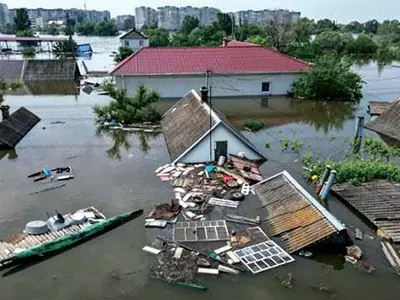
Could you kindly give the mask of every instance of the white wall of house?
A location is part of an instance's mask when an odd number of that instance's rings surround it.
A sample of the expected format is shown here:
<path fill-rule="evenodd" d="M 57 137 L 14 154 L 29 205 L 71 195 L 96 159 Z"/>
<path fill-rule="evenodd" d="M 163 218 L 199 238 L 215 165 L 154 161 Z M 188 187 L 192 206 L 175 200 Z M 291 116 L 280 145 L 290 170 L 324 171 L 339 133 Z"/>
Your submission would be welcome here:
<path fill-rule="evenodd" d="M 259 74 L 255 75 L 214 75 L 210 78 L 209 83 L 213 88 L 211 93 L 215 97 L 255 96 L 266 95 L 285 95 L 290 90 L 292 82 L 298 78 L 299 74 Z M 199 90 L 201 86 L 205 86 L 205 75 L 199 76 L 179 76 L 172 75 L 168 76 L 116 76 L 115 80 L 118 87 L 127 89 L 129 94 L 133 95 L 137 87 L 143 84 L 152 89 L 157 90 L 162 98 L 180 98 L 192 89 Z M 262 93 L 262 83 L 269 83 L 269 91 Z"/>
<path fill-rule="evenodd" d="M 228 141 L 228 154 L 234 154 L 236 155 L 240 152 L 244 152 L 248 159 L 255 160 L 262 159 L 262 157 L 245 143 L 234 134 L 221 122 L 212 132 L 211 136 L 212 150 L 212 160 L 217 160 L 219 159 L 214 157 L 215 151 L 216 141 Z M 194 163 L 205 162 L 210 161 L 210 136 L 207 136 L 195 147 L 179 160 L 179 162 L 188 163 Z"/>
<path fill-rule="evenodd" d="M 137 51 L 142 48 L 144 47 L 148 47 L 149 45 L 149 40 L 147 39 L 121 39 L 120 42 L 121 46 L 125 47 L 129 47 L 136 52 Z"/>

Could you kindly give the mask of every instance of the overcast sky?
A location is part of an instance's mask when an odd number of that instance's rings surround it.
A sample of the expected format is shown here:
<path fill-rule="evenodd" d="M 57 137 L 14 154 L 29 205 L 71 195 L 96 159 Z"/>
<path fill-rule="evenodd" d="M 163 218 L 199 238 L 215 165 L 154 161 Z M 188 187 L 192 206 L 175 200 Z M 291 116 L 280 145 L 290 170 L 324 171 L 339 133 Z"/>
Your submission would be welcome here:
<path fill-rule="evenodd" d="M 328 18 L 341 22 L 349 22 L 353 20 L 357 20 L 364 21 L 375 18 L 379 20 L 399 18 L 400 4 L 400 0 L 382 0 L 378 2 L 365 0 L 258 0 L 235 1 L 231 0 L 176 0 L 170 1 L 154 0 L 150 1 L 142 0 L 86 0 L 87 5 L 87 9 L 104 10 L 109 10 L 113 16 L 121 14 L 134 14 L 134 7 L 143 5 L 154 7 L 169 5 L 184 6 L 188 5 L 197 6 L 211 6 L 216 7 L 225 12 L 252 9 L 270 9 L 279 8 L 300 11 L 303 16 L 310 17 L 315 19 Z M 2 2 L 8 4 L 10 8 L 23 7 L 34 8 L 38 7 L 49 8 L 83 8 L 85 0 L 69 0 L 62 3 L 52 0 L 0 0 Z"/>

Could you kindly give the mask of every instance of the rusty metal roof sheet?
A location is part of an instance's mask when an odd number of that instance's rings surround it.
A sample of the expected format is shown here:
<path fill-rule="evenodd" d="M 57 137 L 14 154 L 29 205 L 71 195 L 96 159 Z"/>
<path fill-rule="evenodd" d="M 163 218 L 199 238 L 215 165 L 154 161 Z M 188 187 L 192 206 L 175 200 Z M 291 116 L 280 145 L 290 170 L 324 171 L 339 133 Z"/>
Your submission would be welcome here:
<path fill-rule="evenodd" d="M 269 235 L 274 236 L 281 235 L 283 238 L 283 246 L 288 252 L 292 253 L 346 229 L 329 211 L 328 211 L 304 189 L 300 185 L 288 172 L 284 171 L 253 186 L 252 189 L 260 200 L 267 214 L 267 230 Z"/>
<path fill-rule="evenodd" d="M 400 242 L 400 184 L 391 182 L 384 180 L 379 180 L 373 182 L 365 183 L 359 186 L 354 186 L 348 183 L 338 184 L 333 186 L 332 190 L 337 196 L 350 205 L 356 210 L 363 215 L 376 226 L 381 229 L 395 242 Z"/>

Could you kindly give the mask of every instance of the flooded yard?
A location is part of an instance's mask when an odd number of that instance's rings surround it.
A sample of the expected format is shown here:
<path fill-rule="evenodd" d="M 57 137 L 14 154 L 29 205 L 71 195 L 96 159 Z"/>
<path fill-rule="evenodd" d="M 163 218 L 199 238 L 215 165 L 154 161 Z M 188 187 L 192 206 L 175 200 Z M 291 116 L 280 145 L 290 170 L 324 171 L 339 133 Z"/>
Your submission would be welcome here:
<path fill-rule="evenodd" d="M 29 220 L 46 219 L 46 211 L 52 212 L 56 209 L 64 213 L 88 206 L 95 206 L 107 216 L 112 216 L 141 207 L 147 212 L 155 204 L 169 201 L 173 196 L 170 186 L 155 176 L 154 170 L 170 161 L 162 134 L 151 135 L 122 132 L 97 132 L 91 108 L 96 103 L 107 103 L 108 97 L 82 94 L 77 96 L 7 96 L 7 102 L 13 110 L 23 105 L 43 119 L 18 145 L 14 152 L 0 152 L 0 238 L 20 232 Z M 368 236 L 356 243 L 364 250 L 364 260 L 374 265 L 376 269 L 374 273 L 368 274 L 348 263 L 340 255 L 320 255 L 310 259 L 295 256 L 296 262 L 255 276 L 248 274 L 237 277 L 201 278 L 210 291 L 204 294 L 169 285 L 149 278 L 147 273 L 154 258 L 140 250 L 144 245 L 151 244 L 159 232 L 157 229 L 144 229 L 143 216 L 88 242 L 40 263 L 0 279 L 1 299 L 145 299 L 169 298 L 174 299 L 223 299 L 317 299 L 397 299 L 400 292 L 400 278 L 390 272 L 374 230 L 370 228 L 335 198 L 329 198 L 324 205 L 347 226 L 351 236 L 357 226 Z M 364 115 L 368 121 L 367 106 L 369 101 L 393 101 L 399 96 L 400 68 L 386 67 L 381 70 L 372 64 L 357 68 L 366 82 L 363 99 L 360 104 L 304 101 L 282 98 L 214 99 L 214 107 L 225 113 L 236 126 L 244 119 L 259 119 L 269 124 L 266 129 L 257 133 L 243 132 L 269 159 L 262 167 L 263 176 L 267 177 L 285 169 L 306 187 L 306 183 L 301 179 L 302 171 L 298 153 L 281 150 L 281 138 L 306 141 L 302 151 L 311 151 L 316 155 L 333 156 L 342 154 L 354 133 L 355 117 Z M 46 166 L 73 166 L 75 177 L 64 188 L 29 196 L 38 186 L 25 176 Z M 276 277 L 294 274 L 295 286 L 287 290 Z M 163 111 L 172 105 L 173 100 L 162 100 L 159 105 Z M 63 124 L 50 124 L 56 121 L 66 122 Z M 271 147 L 264 147 L 267 141 Z"/>

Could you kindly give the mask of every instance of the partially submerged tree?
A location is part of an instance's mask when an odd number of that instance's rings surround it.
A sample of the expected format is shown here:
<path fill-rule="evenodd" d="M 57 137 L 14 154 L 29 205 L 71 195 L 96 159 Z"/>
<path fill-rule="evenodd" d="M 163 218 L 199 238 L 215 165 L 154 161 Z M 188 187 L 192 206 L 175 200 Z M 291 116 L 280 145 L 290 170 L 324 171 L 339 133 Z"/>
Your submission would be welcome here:
<path fill-rule="evenodd" d="M 118 63 L 122 61 L 133 53 L 133 50 L 129 47 L 120 46 L 118 50 L 118 54 L 115 56 L 114 60 L 117 64 Z"/>
<path fill-rule="evenodd" d="M 68 40 L 64 40 L 56 43 L 53 47 L 53 51 L 55 55 L 59 58 L 69 58 L 74 57 L 76 56 L 75 51 L 77 45 L 75 41 L 73 39 L 71 35 Z"/>
<path fill-rule="evenodd" d="M 142 85 L 138 87 L 134 96 L 128 96 L 127 91 L 123 89 L 116 88 L 114 84 L 110 82 L 108 82 L 103 85 L 103 90 L 109 93 L 110 97 L 114 99 L 108 104 L 102 106 L 98 105 L 95 105 L 94 112 L 99 123 L 109 122 L 114 120 L 123 124 L 130 124 L 144 122 L 158 122 L 161 118 L 161 114 L 151 105 L 157 102 L 160 98 L 159 94 L 152 90 L 149 90 L 146 86 Z"/>
<path fill-rule="evenodd" d="M 31 23 L 29 19 L 28 13 L 26 8 L 20 8 L 15 10 L 14 21 L 15 30 L 16 32 L 20 32 L 29 31 L 30 29 Z"/>
<path fill-rule="evenodd" d="M 291 93 L 296 97 L 303 98 L 321 100 L 359 101 L 362 97 L 362 80 L 360 76 L 350 70 L 351 63 L 339 58 L 331 56 L 322 56 L 317 62 L 315 66 L 305 71 L 303 75 L 292 84 L 292 89 Z"/>

